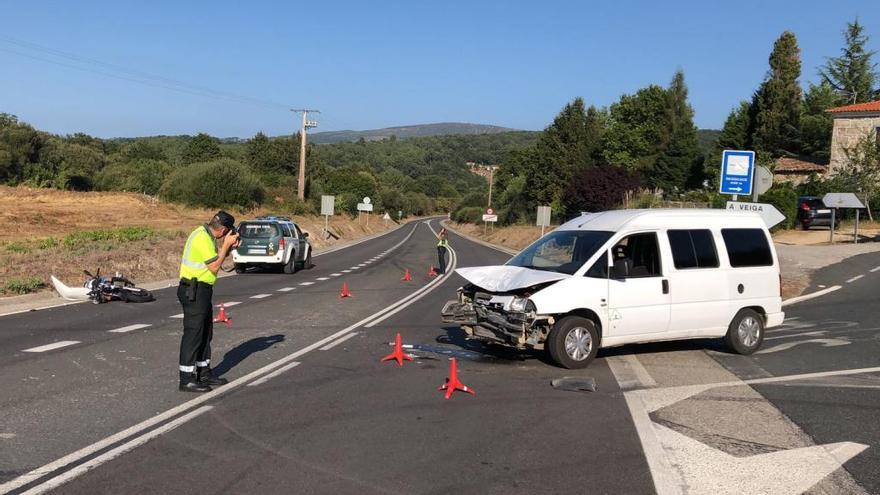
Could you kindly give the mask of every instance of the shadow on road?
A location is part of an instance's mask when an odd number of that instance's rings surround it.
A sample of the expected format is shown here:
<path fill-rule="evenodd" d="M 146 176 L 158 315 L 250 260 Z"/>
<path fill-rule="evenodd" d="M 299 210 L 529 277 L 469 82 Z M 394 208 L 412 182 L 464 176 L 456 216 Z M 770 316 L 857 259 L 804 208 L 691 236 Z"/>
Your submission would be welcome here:
<path fill-rule="evenodd" d="M 213 368 L 213 373 L 217 376 L 222 376 L 240 363 L 252 354 L 266 350 L 275 344 L 281 342 L 285 339 L 284 335 L 278 334 L 270 336 L 254 338 L 242 343 L 225 353 L 222 362 Z"/>

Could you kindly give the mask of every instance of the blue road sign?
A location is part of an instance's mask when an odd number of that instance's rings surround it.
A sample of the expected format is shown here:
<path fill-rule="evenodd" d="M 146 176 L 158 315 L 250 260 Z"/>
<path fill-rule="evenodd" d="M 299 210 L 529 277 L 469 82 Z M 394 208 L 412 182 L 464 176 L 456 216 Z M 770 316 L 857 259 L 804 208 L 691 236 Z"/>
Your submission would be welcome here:
<path fill-rule="evenodd" d="M 750 195 L 752 191 L 753 179 L 755 167 L 755 153 L 751 151 L 723 150 L 720 184 L 720 191 L 722 194 L 741 195 Z"/>

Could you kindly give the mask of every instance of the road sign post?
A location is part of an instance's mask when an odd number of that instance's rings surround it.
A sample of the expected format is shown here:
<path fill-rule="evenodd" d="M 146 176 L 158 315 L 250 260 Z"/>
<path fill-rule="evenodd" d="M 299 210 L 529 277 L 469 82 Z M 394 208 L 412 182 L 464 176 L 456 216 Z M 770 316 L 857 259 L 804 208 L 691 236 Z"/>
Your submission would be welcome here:
<path fill-rule="evenodd" d="M 838 208 L 851 208 L 856 210 L 856 221 L 854 231 L 854 243 L 858 243 L 858 237 L 859 217 L 860 209 L 865 208 L 865 206 L 854 193 L 827 193 L 821 200 L 826 207 L 831 208 L 832 217 L 830 237 L 830 242 L 833 243 L 834 235 L 834 230 L 836 218 L 836 212 Z"/>
<path fill-rule="evenodd" d="M 739 195 L 751 196 L 755 167 L 755 153 L 752 151 L 736 150 L 724 150 L 722 158 L 719 193 L 733 195 L 735 201 Z"/>
<path fill-rule="evenodd" d="M 482 217 L 484 224 L 484 235 L 488 234 L 488 226 L 490 222 L 497 222 L 497 216 L 494 211 L 491 207 L 486 209 L 486 213 Z"/>

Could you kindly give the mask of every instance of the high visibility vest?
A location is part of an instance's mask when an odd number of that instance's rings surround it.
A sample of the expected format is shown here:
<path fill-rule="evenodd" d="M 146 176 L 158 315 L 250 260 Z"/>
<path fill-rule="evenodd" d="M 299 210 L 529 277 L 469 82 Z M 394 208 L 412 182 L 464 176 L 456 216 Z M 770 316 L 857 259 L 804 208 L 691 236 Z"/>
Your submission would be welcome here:
<path fill-rule="evenodd" d="M 441 247 L 448 248 L 449 244 L 448 243 L 448 239 L 444 238 L 441 238 L 436 246 Z"/>
<path fill-rule="evenodd" d="M 207 227 L 203 225 L 195 229 L 188 237 L 183 253 L 180 266 L 180 279 L 190 279 L 194 278 L 201 282 L 213 285 L 216 281 L 217 275 L 207 268 L 207 264 L 217 260 L 218 256 L 215 243 L 213 238 L 209 232 Z"/>

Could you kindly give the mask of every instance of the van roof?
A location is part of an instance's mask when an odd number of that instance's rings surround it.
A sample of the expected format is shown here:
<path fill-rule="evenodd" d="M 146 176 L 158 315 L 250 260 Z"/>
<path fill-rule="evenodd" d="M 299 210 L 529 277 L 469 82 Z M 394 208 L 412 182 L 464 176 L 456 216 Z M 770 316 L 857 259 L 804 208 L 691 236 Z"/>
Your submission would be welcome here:
<path fill-rule="evenodd" d="M 618 231 L 624 228 L 670 228 L 674 229 L 695 228 L 707 228 L 720 226 L 746 228 L 766 228 L 761 216 L 757 213 L 728 211 L 723 209 L 635 209 L 633 210 L 614 210 L 596 213 L 587 213 L 571 220 L 560 226 L 557 230 L 577 230 Z"/>

